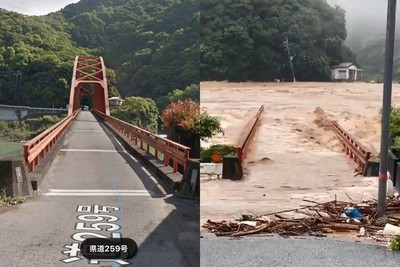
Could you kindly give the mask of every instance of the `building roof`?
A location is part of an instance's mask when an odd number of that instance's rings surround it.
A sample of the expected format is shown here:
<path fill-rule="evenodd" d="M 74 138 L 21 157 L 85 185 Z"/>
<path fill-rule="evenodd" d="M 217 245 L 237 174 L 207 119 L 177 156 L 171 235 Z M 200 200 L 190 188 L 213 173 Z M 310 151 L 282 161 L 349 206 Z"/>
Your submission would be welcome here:
<path fill-rule="evenodd" d="M 355 65 L 351 62 L 344 62 L 342 63 L 338 64 L 340 65 L 333 66 L 333 68 L 347 68 L 353 65 Z"/>

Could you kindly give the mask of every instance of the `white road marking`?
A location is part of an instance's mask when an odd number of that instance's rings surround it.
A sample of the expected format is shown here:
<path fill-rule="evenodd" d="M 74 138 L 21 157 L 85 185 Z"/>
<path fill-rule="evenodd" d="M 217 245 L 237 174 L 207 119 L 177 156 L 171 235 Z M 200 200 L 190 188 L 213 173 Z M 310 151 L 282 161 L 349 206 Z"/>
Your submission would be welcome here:
<path fill-rule="evenodd" d="M 141 168 L 149 177 L 155 184 L 157 187 L 161 192 L 165 197 L 167 194 L 167 193 L 164 189 L 159 183 L 155 177 L 144 167 L 142 166 Z"/>
<path fill-rule="evenodd" d="M 77 129 L 75 130 L 71 130 L 74 132 L 105 132 L 102 130 L 86 130 L 80 129 L 82 130 Z"/>
<path fill-rule="evenodd" d="M 72 189 L 74 190 L 62 189 L 51 189 L 46 193 L 42 195 L 51 196 L 150 196 L 150 193 L 146 190 L 78 190 Z"/>
<path fill-rule="evenodd" d="M 97 152 L 114 153 L 122 152 L 124 151 L 118 150 L 109 150 L 93 149 L 60 149 L 60 151 L 65 152 Z"/>
<path fill-rule="evenodd" d="M 145 190 L 124 190 L 106 189 L 51 189 L 48 191 L 53 192 L 104 192 L 118 192 L 133 193 L 137 192 L 140 193 L 145 193 L 149 191 Z"/>
<path fill-rule="evenodd" d="M 112 233 L 112 238 L 119 239 L 121 239 L 121 233 Z"/>
<path fill-rule="evenodd" d="M 142 170 L 147 174 L 164 196 L 165 196 L 169 195 L 167 193 L 157 180 L 145 167 L 141 166 Z M 120 146 L 123 150 L 123 152 L 127 154 L 134 162 L 139 163 L 139 161 L 132 155 L 127 151 L 126 151 L 124 147 L 118 139 L 106 128 L 103 129 L 108 132 Z"/>
<path fill-rule="evenodd" d="M 54 193 L 50 192 L 43 195 L 48 196 L 89 196 L 150 196 L 150 194 L 148 193 L 119 193 L 121 194 L 115 193 L 73 193 L 75 192 L 67 193 Z"/>
<path fill-rule="evenodd" d="M 119 140 L 106 128 L 103 129 L 108 132 L 112 137 L 113 135 L 114 140 L 119 144 L 125 154 L 126 153 L 129 157 L 130 155 L 131 159 L 137 163 L 138 163 L 138 160 L 135 158 L 127 151 L 126 150 Z"/>

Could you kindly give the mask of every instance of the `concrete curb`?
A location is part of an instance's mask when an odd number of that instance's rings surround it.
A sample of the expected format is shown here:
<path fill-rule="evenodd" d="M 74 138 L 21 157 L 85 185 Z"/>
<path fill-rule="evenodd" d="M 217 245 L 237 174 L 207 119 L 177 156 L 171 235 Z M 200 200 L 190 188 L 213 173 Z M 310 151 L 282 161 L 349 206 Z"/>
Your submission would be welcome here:
<path fill-rule="evenodd" d="M 180 189 L 180 186 L 183 176 L 182 174 L 173 172 L 173 168 L 169 166 L 164 166 L 164 163 L 159 160 L 155 159 L 152 155 L 147 154 L 147 152 L 143 150 L 138 146 L 134 145 L 131 141 L 123 135 L 117 131 L 108 123 L 103 121 L 103 125 L 107 128 L 129 153 L 139 160 L 153 175 L 159 177 L 171 190 L 176 191 Z"/>

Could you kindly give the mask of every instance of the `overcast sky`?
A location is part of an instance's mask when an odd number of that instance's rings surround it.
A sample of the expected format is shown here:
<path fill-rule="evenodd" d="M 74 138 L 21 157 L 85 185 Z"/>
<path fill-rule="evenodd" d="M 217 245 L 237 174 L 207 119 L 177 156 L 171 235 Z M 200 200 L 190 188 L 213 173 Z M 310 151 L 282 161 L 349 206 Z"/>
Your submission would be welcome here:
<path fill-rule="evenodd" d="M 78 0 L 0 0 L 0 8 L 2 8 L 10 11 L 14 11 L 22 14 L 29 15 L 44 15 L 52 12 L 57 11 L 63 8 L 70 3 L 75 3 L 80 1 Z"/>

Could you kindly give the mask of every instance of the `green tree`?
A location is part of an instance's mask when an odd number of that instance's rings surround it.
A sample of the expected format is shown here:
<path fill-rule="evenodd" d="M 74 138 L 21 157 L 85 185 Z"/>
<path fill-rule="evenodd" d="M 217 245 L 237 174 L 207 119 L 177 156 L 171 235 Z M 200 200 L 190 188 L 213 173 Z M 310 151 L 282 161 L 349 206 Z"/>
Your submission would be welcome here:
<path fill-rule="evenodd" d="M 141 128 L 147 129 L 149 131 L 155 133 L 157 132 L 157 121 L 159 113 L 155 103 L 152 99 L 147 98 L 135 97 L 129 97 L 124 99 L 123 105 L 121 109 L 112 110 L 111 115 Z"/>
<path fill-rule="evenodd" d="M 170 92 L 167 96 L 163 96 L 156 99 L 156 103 L 159 108 L 159 110 L 163 111 L 166 107 L 166 106 L 172 102 L 175 102 L 179 100 L 183 100 L 187 99 L 196 100 L 200 101 L 200 89 L 198 84 L 190 84 L 192 85 L 186 87 L 184 90 L 178 89 L 176 89 Z"/>
<path fill-rule="evenodd" d="M 202 112 L 200 115 L 200 131 L 199 135 L 202 140 L 206 140 L 213 137 L 219 133 L 223 133 L 220 122 L 216 117 L 211 116 L 206 112 Z"/>
<path fill-rule="evenodd" d="M 200 100 L 200 89 L 198 84 L 192 84 L 189 86 L 187 86 L 184 90 L 176 89 L 168 94 L 168 98 L 171 102 L 180 100 L 189 99 L 187 98 L 194 100 Z"/>
<path fill-rule="evenodd" d="M 68 102 L 73 63 L 76 55 L 100 55 L 105 59 L 110 97 L 120 95 L 124 97 L 133 96 L 148 97 L 154 99 L 168 95 L 172 89 L 185 87 L 199 83 L 199 4 L 196 0 L 176 1 L 157 0 L 148 2 L 135 0 L 125 1 L 97 0 L 99 1 L 82 1 L 69 5 L 63 9 L 45 16 L 27 16 L 2 10 L 0 16 L 0 104 L 20 104 L 47 107 L 64 107 Z M 17 71 L 22 73 L 21 81 L 15 79 Z"/>
<path fill-rule="evenodd" d="M 116 73 L 113 69 L 109 68 L 106 68 L 107 85 L 108 89 L 108 96 L 111 97 L 120 96 L 120 94 L 117 88 L 116 83 Z"/>
<path fill-rule="evenodd" d="M 288 37 L 297 80 L 319 80 L 323 81 L 330 80 L 330 67 L 344 61 L 350 61 L 356 63 L 354 54 L 343 44 L 347 34 L 345 24 L 345 11 L 337 7 L 332 7 L 324 0 L 273 0 L 269 1 L 259 0 L 201 0 L 201 42 L 200 46 L 201 60 L 200 69 L 203 80 L 229 80 L 233 81 L 260 80 L 266 81 L 278 78 L 282 80 L 291 80 L 292 76 L 288 56 L 283 43 L 286 37 Z"/>

